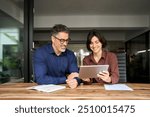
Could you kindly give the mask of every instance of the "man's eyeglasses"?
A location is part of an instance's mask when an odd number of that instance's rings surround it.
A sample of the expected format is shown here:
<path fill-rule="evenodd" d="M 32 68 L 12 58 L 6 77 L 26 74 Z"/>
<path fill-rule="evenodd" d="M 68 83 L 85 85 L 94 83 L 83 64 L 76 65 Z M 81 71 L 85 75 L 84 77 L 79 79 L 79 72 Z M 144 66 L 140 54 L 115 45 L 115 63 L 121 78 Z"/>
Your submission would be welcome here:
<path fill-rule="evenodd" d="M 55 39 L 59 40 L 61 44 L 64 44 L 66 41 L 67 45 L 71 39 L 70 38 L 68 39 L 61 39 L 53 35 L 52 35 Z"/>

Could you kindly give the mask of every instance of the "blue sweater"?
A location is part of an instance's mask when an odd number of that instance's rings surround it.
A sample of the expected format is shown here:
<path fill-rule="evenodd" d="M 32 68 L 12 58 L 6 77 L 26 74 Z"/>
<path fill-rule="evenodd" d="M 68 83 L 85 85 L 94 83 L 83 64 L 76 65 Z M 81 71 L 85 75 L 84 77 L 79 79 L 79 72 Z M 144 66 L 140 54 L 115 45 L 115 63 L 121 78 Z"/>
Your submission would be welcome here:
<path fill-rule="evenodd" d="M 71 73 L 74 72 L 79 72 L 78 66 L 77 65 L 77 61 L 75 56 L 73 52 L 67 49 L 66 50 L 66 51 L 61 54 L 62 55 L 57 56 L 54 51 L 51 44 L 47 44 L 37 49 L 36 50 L 33 55 L 33 59 L 34 75 L 35 79 L 38 84 L 61 84 L 66 83 L 66 75 Z M 78 84 L 80 84 L 80 80 L 79 78 L 75 78 L 78 82 Z"/>

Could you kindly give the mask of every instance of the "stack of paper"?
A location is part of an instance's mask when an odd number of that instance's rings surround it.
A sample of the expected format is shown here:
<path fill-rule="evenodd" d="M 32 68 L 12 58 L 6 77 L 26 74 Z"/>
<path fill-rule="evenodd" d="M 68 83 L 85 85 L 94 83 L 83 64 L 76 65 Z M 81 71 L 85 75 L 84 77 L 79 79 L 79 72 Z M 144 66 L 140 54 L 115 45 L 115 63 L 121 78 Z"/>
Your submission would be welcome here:
<path fill-rule="evenodd" d="M 51 92 L 63 89 L 67 88 L 64 86 L 58 85 L 50 84 L 48 85 L 40 85 L 26 88 L 28 89 L 32 89 L 44 92 Z"/>
<path fill-rule="evenodd" d="M 133 89 L 124 84 L 106 84 L 104 86 L 106 91 L 107 90 L 126 90 L 133 91 Z"/>

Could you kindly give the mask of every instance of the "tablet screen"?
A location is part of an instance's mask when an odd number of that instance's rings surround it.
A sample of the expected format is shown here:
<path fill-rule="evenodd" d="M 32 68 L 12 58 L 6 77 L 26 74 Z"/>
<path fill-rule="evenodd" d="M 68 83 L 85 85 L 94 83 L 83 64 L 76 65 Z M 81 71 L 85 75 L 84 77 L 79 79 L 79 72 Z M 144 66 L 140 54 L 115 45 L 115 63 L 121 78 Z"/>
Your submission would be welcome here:
<path fill-rule="evenodd" d="M 104 71 L 108 71 L 108 69 L 109 65 L 83 65 L 85 66 L 80 66 L 79 74 L 79 78 L 83 79 L 88 78 L 96 78 L 98 73 Z"/>

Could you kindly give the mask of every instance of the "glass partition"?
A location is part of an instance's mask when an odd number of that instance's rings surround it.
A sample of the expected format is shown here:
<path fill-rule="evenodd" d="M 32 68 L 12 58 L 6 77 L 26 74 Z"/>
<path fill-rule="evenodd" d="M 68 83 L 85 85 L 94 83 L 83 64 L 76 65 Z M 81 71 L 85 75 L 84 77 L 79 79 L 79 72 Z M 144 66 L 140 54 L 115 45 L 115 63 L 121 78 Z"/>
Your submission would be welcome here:
<path fill-rule="evenodd" d="M 20 7 L 23 7 L 23 1 L 18 3 L 15 3 L 11 1 L 8 2 L 13 5 L 11 6 L 15 9 L 15 7 L 14 6 L 18 7 L 16 9 L 20 9 L 21 11 L 14 11 L 14 14 L 11 14 L 9 10 L 8 11 L 0 8 L 0 46 L 0 85 L 1 83 L 14 82 L 24 82 L 23 75 L 24 77 L 23 70 L 24 65 L 23 67 L 24 59 L 23 61 L 24 56 L 23 51 L 23 37 L 24 39 L 23 27 L 24 27 L 22 22 L 17 19 L 22 19 L 22 17 L 13 17 L 13 15 L 16 16 L 18 15 L 14 15 L 18 13 L 18 12 L 22 13 L 23 8 Z M 6 3 L 5 6 L 9 8 Z M 19 14 L 18 16 L 20 16 Z"/>
<path fill-rule="evenodd" d="M 141 35 L 132 39 L 127 42 L 126 41 L 127 53 L 127 78 L 128 82 L 150 82 L 149 67 L 149 44 L 150 40 L 148 34 L 150 33 L 145 33 Z"/>

